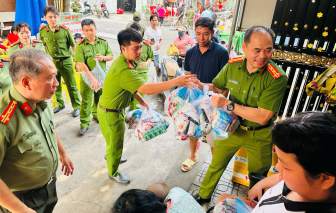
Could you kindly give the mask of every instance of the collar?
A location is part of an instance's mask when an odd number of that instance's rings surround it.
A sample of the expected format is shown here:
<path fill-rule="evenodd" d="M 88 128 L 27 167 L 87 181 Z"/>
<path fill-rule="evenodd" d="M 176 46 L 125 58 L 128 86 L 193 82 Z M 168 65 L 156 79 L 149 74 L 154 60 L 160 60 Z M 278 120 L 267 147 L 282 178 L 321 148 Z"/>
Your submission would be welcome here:
<path fill-rule="evenodd" d="M 136 65 L 137 66 L 135 62 L 128 61 L 130 60 L 128 59 L 121 53 L 120 56 L 123 60 L 124 58 L 124 60 L 127 64 L 129 68 L 133 69 L 136 69 Z M 133 65 L 133 68 L 132 67 Z"/>
<path fill-rule="evenodd" d="M 18 92 L 14 86 L 12 86 L 10 90 L 10 94 L 13 100 L 17 102 L 18 105 L 24 113 L 28 116 L 29 116 L 36 108 L 37 107 L 30 102 Z M 37 103 L 42 109 L 43 110 L 47 108 L 47 103 L 46 101 L 42 101 L 38 103 Z"/>
<path fill-rule="evenodd" d="M 216 42 L 212 39 L 210 40 L 212 41 L 211 44 L 209 48 L 206 52 L 208 51 L 212 51 L 214 48 L 216 44 Z M 199 45 L 198 42 L 195 46 L 195 48 L 199 50 Z"/>
<path fill-rule="evenodd" d="M 90 44 L 91 44 L 89 40 L 85 37 L 84 39 L 85 45 Z M 94 44 L 95 44 L 100 41 L 96 35 L 95 40 Z"/>
<path fill-rule="evenodd" d="M 55 29 L 55 33 L 57 31 L 60 31 L 61 25 L 59 24 L 57 24 Z M 51 31 L 49 27 L 49 23 L 48 25 L 47 23 L 46 32 Z"/>
<path fill-rule="evenodd" d="M 35 44 L 33 40 L 30 40 L 30 46 L 35 47 Z M 20 50 L 23 46 L 23 43 L 19 40 L 19 44 Z"/>
<path fill-rule="evenodd" d="M 237 68 L 239 69 L 241 68 L 246 69 L 247 73 L 248 72 L 246 66 L 246 60 L 248 59 L 244 58 L 239 64 Z M 256 73 L 260 72 L 262 76 L 264 72 L 267 68 L 267 66 L 269 62 L 263 67 L 258 69 L 258 70 L 252 73 Z"/>

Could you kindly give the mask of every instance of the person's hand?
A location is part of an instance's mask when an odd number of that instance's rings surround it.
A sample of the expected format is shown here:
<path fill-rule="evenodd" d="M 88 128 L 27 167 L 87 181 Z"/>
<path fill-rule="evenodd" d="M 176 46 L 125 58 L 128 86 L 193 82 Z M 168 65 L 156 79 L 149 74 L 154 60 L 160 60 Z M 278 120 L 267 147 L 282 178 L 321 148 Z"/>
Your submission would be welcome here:
<path fill-rule="evenodd" d="M 35 213 L 37 212 L 32 209 L 28 207 L 23 211 L 20 212 L 23 213 Z M 14 212 L 13 211 L 13 213 L 14 213 Z"/>
<path fill-rule="evenodd" d="M 161 45 L 159 43 L 156 48 L 156 50 L 159 50 Z"/>
<path fill-rule="evenodd" d="M 142 62 L 139 64 L 140 68 L 144 68 L 149 65 L 145 62 Z"/>
<path fill-rule="evenodd" d="M 263 191 L 262 187 L 261 187 L 257 184 L 253 186 L 248 192 L 248 199 L 250 202 L 254 201 L 254 200 L 257 196 L 259 201 L 260 200 L 262 196 L 262 189 Z"/>
<path fill-rule="evenodd" d="M 145 101 L 140 104 L 145 107 L 146 107 L 147 111 L 149 108 L 149 107 L 148 103 Z"/>
<path fill-rule="evenodd" d="M 105 57 L 100 54 L 96 54 L 96 58 L 97 58 L 99 62 L 103 61 L 104 58 Z"/>
<path fill-rule="evenodd" d="M 80 68 L 76 62 L 75 68 L 76 70 L 76 72 L 80 72 Z"/>
<path fill-rule="evenodd" d="M 215 94 L 211 96 L 211 101 L 212 105 L 216 108 L 226 108 L 227 106 L 230 102 L 226 97 L 221 94 Z"/>
<path fill-rule="evenodd" d="M 174 79 L 174 80 L 176 83 L 175 85 L 179 87 L 187 87 L 191 89 L 193 89 L 193 87 L 198 87 L 197 84 L 199 81 L 196 77 L 196 75 L 183 75 L 185 76 L 180 76 Z"/>
<path fill-rule="evenodd" d="M 156 44 L 155 43 L 155 40 L 152 41 L 151 39 L 149 43 L 152 45 Z"/>
<path fill-rule="evenodd" d="M 69 176 L 69 174 L 73 175 L 74 168 L 73 163 L 69 156 L 65 153 L 66 154 L 60 154 L 60 162 L 62 163 L 62 167 L 61 171 L 65 173 L 63 174 Z"/>
<path fill-rule="evenodd" d="M 90 77 L 91 84 L 91 88 L 96 91 L 100 89 L 100 85 L 98 81 L 97 82 L 97 78 L 96 80 L 93 76 L 91 79 Z"/>

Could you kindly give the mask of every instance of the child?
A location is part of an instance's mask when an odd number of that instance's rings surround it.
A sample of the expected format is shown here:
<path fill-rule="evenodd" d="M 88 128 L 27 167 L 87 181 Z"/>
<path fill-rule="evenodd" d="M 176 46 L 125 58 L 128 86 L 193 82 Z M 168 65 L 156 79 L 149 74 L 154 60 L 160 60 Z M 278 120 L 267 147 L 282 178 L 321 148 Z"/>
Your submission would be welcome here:
<path fill-rule="evenodd" d="M 335 141 L 336 135 L 336 119 L 335 115 L 329 113 L 315 112 L 301 113 L 292 118 L 277 122 L 271 131 L 273 143 L 275 144 L 278 157 L 278 163 L 276 168 L 280 173 L 268 177 L 256 184 L 248 193 L 248 200 L 245 198 L 239 198 L 252 207 L 254 198 L 258 197 L 260 200 L 252 212 L 253 213 L 270 212 L 274 213 L 293 212 L 310 212 L 329 213 L 336 212 L 336 154 L 335 156 L 336 145 Z M 217 202 L 216 212 L 221 212 L 220 208 L 223 203 L 221 199 L 233 196 L 223 194 Z M 262 197 L 262 190 L 270 187 Z"/>
<path fill-rule="evenodd" d="M 8 38 L 9 44 L 12 44 L 18 41 L 19 39 L 18 34 L 17 36 L 17 31 L 15 29 L 15 25 L 11 27 L 11 33 L 8 34 Z"/>

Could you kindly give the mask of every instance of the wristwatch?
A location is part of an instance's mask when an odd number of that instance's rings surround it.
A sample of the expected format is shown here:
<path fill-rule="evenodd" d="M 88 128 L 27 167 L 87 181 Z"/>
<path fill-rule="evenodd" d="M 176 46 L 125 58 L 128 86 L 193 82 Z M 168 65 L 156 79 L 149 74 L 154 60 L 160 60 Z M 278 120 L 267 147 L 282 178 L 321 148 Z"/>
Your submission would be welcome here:
<path fill-rule="evenodd" d="M 231 100 L 230 104 L 227 105 L 227 110 L 231 112 L 232 111 L 234 110 L 234 102 L 232 101 Z"/>
<path fill-rule="evenodd" d="M 106 56 L 104 56 L 103 61 L 106 61 Z"/>

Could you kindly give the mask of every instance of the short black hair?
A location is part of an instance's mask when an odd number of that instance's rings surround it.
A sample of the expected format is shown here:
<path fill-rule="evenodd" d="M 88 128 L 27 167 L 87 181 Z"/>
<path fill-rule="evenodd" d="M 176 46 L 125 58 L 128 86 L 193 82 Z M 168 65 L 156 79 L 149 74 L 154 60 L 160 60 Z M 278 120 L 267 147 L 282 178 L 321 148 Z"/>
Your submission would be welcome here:
<path fill-rule="evenodd" d="M 113 206 L 112 211 L 114 213 L 165 213 L 168 206 L 164 203 L 162 201 L 156 194 L 150 191 L 137 189 L 132 189 L 123 193 L 116 201 Z"/>
<path fill-rule="evenodd" d="M 50 12 L 51 12 L 58 16 L 59 16 L 59 11 L 53 6 L 52 5 L 44 7 L 43 11 L 44 15 L 45 17 L 49 11 Z"/>
<path fill-rule="evenodd" d="M 83 21 L 82 19 L 81 25 L 82 29 L 84 25 L 94 25 L 95 29 L 96 27 L 96 26 L 95 22 L 91 19 L 84 19 Z"/>
<path fill-rule="evenodd" d="M 150 16 L 150 22 L 153 18 L 157 17 L 158 19 L 158 15 L 154 14 Z"/>
<path fill-rule="evenodd" d="M 137 31 L 131 28 L 126 28 L 128 29 L 122 30 L 120 31 L 117 36 L 117 39 L 120 46 L 122 45 L 125 46 L 129 46 L 131 41 L 136 42 L 142 42 L 142 38 L 141 34 Z"/>
<path fill-rule="evenodd" d="M 195 23 L 195 29 L 199 26 L 204 27 L 208 27 L 212 33 L 214 27 L 214 23 L 212 19 L 207 17 L 200 17 L 200 19 L 199 17 Z"/>
<path fill-rule="evenodd" d="M 137 31 L 141 31 L 141 27 L 138 23 L 134 23 L 129 27 Z"/>
<path fill-rule="evenodd" d="M 257 25 L 259 26 L 254 26 L 250 28 L 245 31 L 244 39 L 244 43 L 247 44 L 250 42 L 251 35 L 254 33 L 259 32 L 267 32 L 271 35 L 272 39 L 273 47 L 275 42 L 275 38 L 274 34 L 275 35 L 273 30 L 264 26 Z"/>
<path fill-rule="evenodd" d="M 192 4 L 191 6 L 190 4 L 190 8 L 193 8 Z"/>
<path fill-rule="evenodd" d="M 10 32 L 13 33 L 13 31 L 17 31 L 16 28 L 16 26 L 14 24 L 11 28 Z"/>
<path fill-rule="evenodd" d="M 273 143 L 282 151 L 286 153 L 290 153 L 295 155 L 298 163 L 302 166 L 309 176 L 309 177 L 314 179 L 319 177 L 322 173 L 336 177 L 336 157 L 335 152 L 336 148 L 336 144 L 335 140 L 336 136 L 336 116 L 330 113 L 316 112 L 305 112 L 295 115 L 294 117 L 279 121 L 274 125 L 271 131 Z"/>

